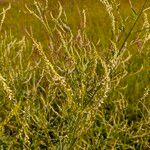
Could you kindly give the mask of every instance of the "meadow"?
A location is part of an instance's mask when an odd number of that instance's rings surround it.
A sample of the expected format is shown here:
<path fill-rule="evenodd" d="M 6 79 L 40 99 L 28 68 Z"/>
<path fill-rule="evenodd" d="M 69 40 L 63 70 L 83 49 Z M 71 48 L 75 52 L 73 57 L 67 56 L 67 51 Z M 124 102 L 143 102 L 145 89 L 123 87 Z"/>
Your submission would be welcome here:
<path fill-rule="evenodd" d="M 50 0 L 0 0 L 0 150 L 87 150 L 150 150 L 150 47 L 150 0 L 135 0 L 131 1 L 123 0 L 62 0 L 58 1 Z"/>

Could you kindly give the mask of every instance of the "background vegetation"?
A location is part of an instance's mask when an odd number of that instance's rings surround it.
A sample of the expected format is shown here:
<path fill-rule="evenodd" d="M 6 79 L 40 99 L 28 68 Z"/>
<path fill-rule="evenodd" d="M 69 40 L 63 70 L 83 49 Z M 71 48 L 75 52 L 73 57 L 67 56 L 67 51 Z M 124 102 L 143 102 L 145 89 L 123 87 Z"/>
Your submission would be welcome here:
<path fill-rule="evenodd" d="M 41 0 L 35 1 L 27 0 L 17 1 L 8 1 L 0 0 L 1 19 L 0 26 L 0 149 L 62 149 L 66 150 L 75 149 L 90 149 L 94 150 L 105 149 L 120 149 L 146 150 L 150 149 L 150 98 L 149 94 L 150 88 L 150 22 L 150 4 L 149 0 L 136 1 L 116 0 L 63 0 L 57 1 L 49 0 L 45 1 Z"/>

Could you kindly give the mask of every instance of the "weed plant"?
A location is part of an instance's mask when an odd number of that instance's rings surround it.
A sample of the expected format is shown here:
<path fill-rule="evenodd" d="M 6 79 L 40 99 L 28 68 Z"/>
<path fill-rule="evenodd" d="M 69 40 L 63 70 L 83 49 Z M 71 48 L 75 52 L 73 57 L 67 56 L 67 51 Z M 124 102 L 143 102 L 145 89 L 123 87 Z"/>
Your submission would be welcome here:
<path fill-rule="evenodd" d="M 80 25 L 77 32 L 73 31 L 68 22 L 67 14 L 60 3 L 57 13 L 49 12 L 48 0 L 44 2 L 34 1 L 33 6 L 25 5 L 26 14 L 39 22 L 41 28 L 44 33 L 43 38 L 36 38 L 32 24 L 25 31 L 21 38 L 16 37 L 11 30 L 5 29 L 4 23 L 11 8 L 11 4 L 1 12 L 0 34 L 0 149 L 3 150 L 41 149 L 72 150 L 107 150 L 111 149 L 122 150 L 146 150 L 150 149 L 150 100 L 149 94 L 150 88 L 150 58 L 150 41 L 149 4 L 148 0 L 144 0 L 140 10 L 136 11 L 130 2 L 132 12 L 132 16 L 126 16 L 125 20 L 120 13 L 120 6 L 118 2 L 114 0 L 99 0 L 99 4 L 106 13 L 109 20 L 109 28 L 104 29 L 108 34 L 99 35 L 108 41 L 104 45 L 100 39 L 97 43 L 89 37 L 88 19 L 87 18 L 88 13 L 86 10 L 80 11 Z"/>

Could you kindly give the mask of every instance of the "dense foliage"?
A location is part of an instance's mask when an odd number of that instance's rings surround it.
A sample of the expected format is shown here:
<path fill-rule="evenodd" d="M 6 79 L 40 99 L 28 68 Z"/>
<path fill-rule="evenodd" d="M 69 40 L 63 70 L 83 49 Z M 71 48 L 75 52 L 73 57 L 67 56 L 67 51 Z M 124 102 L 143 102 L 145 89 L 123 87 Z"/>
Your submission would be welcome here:
<path fill-rule="evenodd" d="M 1 8 L 0 37 L 0 149 L 44 149 L 69 150 L 76 149 L 103 150 L 116 149 L 121 150 L 128 149 L 145 150 L 150 149 L 150 98 L 149 94 L 150 90 L 150 31 L 149 10 L 150 4 L 148 0 L 142 0 L 140 6 L 133 2 L 110 0 L 94 0 L 72 1 L 67 4 L 66 1 L 56 2 L 52 4 L 52 1 L 36 1 L 32 2 L 27 0 L 8 3 L 0 1 Z"/>

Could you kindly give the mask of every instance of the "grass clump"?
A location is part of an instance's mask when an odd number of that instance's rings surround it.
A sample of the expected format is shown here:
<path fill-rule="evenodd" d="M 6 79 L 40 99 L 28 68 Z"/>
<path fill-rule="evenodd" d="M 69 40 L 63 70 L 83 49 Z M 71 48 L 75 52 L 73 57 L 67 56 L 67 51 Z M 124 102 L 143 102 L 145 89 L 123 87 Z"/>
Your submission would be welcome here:
<path fill-rule="evenodd" d="M 127 20 L 122 17 L 119 5 L 116 1 L 100 0 L 99 5 L 102 3 L 103 7 L 110 19 L 110 26 L 104 30 L 111 30 L 110 34 L 104 34 L 104 39 L 107 38 L 108 43 L 92 40 L 88 34 L 88 20 L 86 17 L 88 13 L 86 10 L 80 11 L 80 25 L 77 31 L 73 31 L 68 22 L 67 14 L 59 2 L 58 13 L 49 12 L 49 8 L 48 1 L 41 3 L 36 0 L 32 6 L 25 5 L 25 9 L 27 14 L 38 22 L 43 32 L 43 40 L 35 35 L 35 29 L 31 25 L 26 27 L 25 32 L 20 39 L 16 37 L 11 30 L 1 30 L 0 51 L 0 147 L 2 149 L 73 149 L 150 149 L 150 121 L 149 84 L 149 61 L 150 47 L 149 43 L 150 37 L 150 25 L 148 15 L 148 1 L 146 0 L 143 4 L 140 11 L 136 13 L 131 3 L 130 4 L 135 16 L 131 22 L 127 24 Z M 1 27 L 6 14 L 10 7 L 3 9 Z M 142 23 L 141 19 L 145 20 Z"/>

